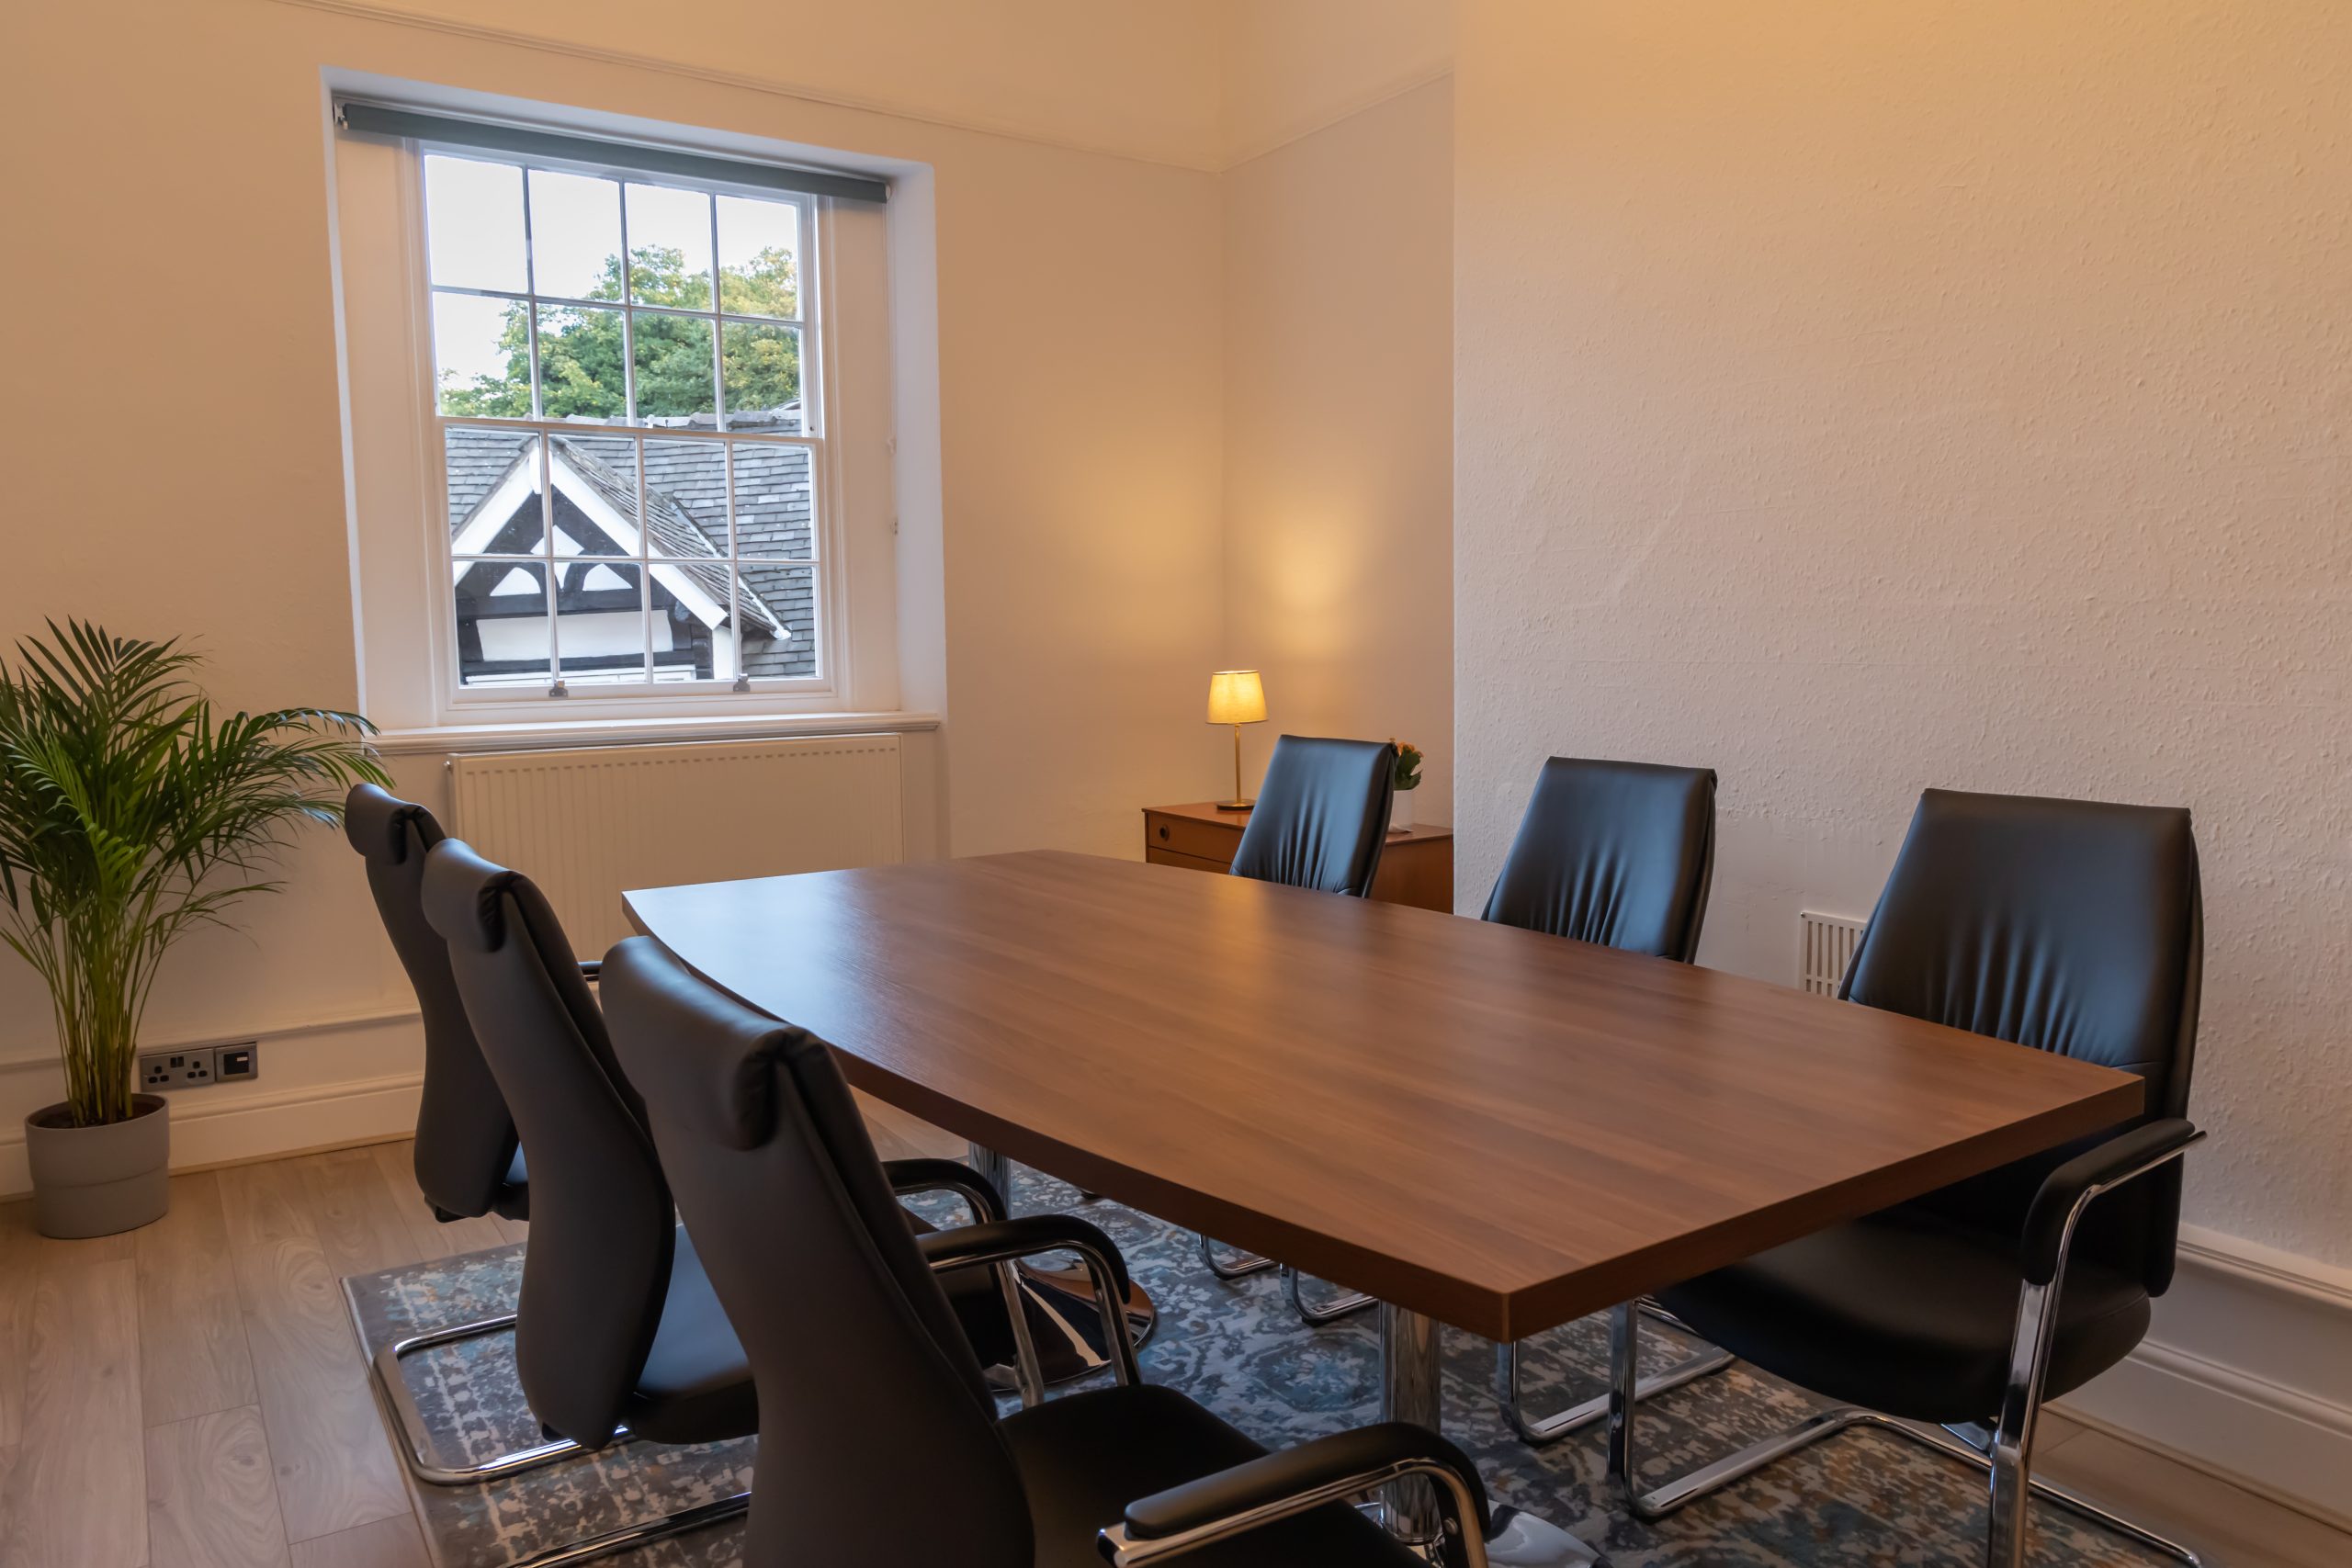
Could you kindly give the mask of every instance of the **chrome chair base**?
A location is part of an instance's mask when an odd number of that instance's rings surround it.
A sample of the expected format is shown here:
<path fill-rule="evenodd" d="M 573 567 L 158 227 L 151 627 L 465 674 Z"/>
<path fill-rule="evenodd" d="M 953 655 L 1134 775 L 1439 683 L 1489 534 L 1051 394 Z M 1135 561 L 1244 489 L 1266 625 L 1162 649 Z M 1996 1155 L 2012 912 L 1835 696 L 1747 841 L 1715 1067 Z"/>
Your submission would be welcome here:
<path fill-rule="evenodd" d="M 1284 1264 L 1281 1269 L 1290 1302 L 1296 1315 L 1308 1325 L 1319 1325 L 1340 1320 L 1378 1304 L 1377 1299 L 1361 1292 L 1343 1292 L 1323 1303 L 1310 1303 L 1302 1293 L 1302 1276 L 1296 1269 Z"/>
<path fill-rule="evenodd" d="M 1203 1262 L 1216 1278 L 1228 1281 L 1239 1280 L 1278 1267 L 1273 1259 L 1254 1254 L 1238 1254 L 1229 1262 L 1220 1258 L 1216 1251 L 1216 1246 L 1204 1232 L 1197 1235 Z"/>
<path fill-rule="evenodd" d="M 1651 1491 L 1629 1495 L 1632 1510 L 1640 1519 L 1655 1521 L 1807 1447 L 1856 1427 L 1869 1427 L 1896 1435 L 1990 1473 L 1993 1462 L 1986 1447 L 1980 1447 L 1962 1433 L 1905 1420 L 1860 1407 L 1849 1405 L 1826 1408 L 1790 1427 Z M 2193 1566 L 2201 1561 L 2193 1550 L 2120 1517 L 2058 1483 L 2032 1475 L 2027 1482 L 2031 1494 L 2166 1557 Z"/>
<path fill-rule="evenodd" d="M 554 1438 L 478 1462 L 447 1463 L 435 1449 L 422 1413 L 405 1380 L 401 1364 L 405 1358 L 438 1347 L 514 1330 L 517 1317 L 511 1314 L 456 1325 L 390 1342 L 377 1350 L 370 1362 L 371 1380 L 399 1438 L 397 1445 L 408 1471 L 421 1483 L 440 1486 L 473 1484 L 513 1475 L 581 1452 L 579 1443 Z M 616 1435 L 616 1442 L 633 1440 L 625 1427 Z M 345 1296 L 357 1326 L 357 1304 Z"/>
<path fill-rule="evenodd" d="M 1323 1303 L 1310 1303 L 1304 1295 L 1298 1269 L 1256 1254 L 1236 1254 L 1230 1260 L 1219 1257 L 1216 1243 L 1204 1233 L 1198 1234 L 1198 1241 L 1203 1263 L 1217 1280 L 1236 1281 L 1271 1269 L 1280 1269 L 1292 1306 L 1302 1322 L 1314 1326 L 1334 1322 L 1378 1304 L 1376 1298 L 1354 1292 L 1346 1292 Z"/>
<path fill-rule="evenodd" d="M 1496 1344 L 1496 1396 L 1511 1426 L 1524 1442 L 1535 1447 L 1548 1446 L 1602 1420 L 1608 1414 L 1611 1394 L 1606 1391 L 1549 1416 L 1530 1416 L 1523 1408 L 1521 1382 L 1522 1342 Z M 1732 1366 L 1737 1359 L 1728 1352 L 1713 1347 L 1638 1384 L 1638 1399 L 1649 1399 Z M 1668 1311 L 1646 1300 L 1638 1305 L 1643 1314 L 1681 1333 L 1698 1337 Z"/>

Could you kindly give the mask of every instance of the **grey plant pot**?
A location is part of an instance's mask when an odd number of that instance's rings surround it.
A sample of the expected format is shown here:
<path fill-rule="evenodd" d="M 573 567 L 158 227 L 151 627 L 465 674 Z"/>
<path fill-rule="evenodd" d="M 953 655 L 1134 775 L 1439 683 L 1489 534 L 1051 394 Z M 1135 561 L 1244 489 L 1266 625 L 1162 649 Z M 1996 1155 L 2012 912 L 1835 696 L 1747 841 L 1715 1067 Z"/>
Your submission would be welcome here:
<path fill-rule="evenodd" d="M 111 1235 L 152 1223 L 168 1211 L 169 1103 L 159 1095 L 134 1095 L 132 1116 L 126 1121 L 89 1127 L 72 1126 L 64 1103 L 45 1107 L 26 1116 L 27 1148 L 34 1190 L 34 1219 L 40 1235 L 55 1238 L 81 1238 Z"/>

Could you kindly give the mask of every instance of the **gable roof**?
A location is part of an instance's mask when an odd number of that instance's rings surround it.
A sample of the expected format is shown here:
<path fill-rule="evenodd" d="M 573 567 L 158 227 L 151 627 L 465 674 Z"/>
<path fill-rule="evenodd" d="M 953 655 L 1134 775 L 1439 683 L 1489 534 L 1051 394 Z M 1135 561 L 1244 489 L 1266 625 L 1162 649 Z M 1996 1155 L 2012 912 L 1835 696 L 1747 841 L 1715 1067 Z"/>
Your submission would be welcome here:
<path fill-rule="evenodd" d="M 782 444 L 734 444 L 737 540 L 743 555 L 787 558 L 743 565 L 747 673 L 798 676 L 814 671 L 813 571 L 804 563 L 813 555 L 813 513 L 808 449 Z M 658 579 L 710 626 L 724 621 L 726 603 L 727 476 L 716 443 L 660 440 L 662 429 L 713 430 L 711 415 L 649 422 L 644 445 L 648 554 L 670 563 L 654 568 Z M 452 544 L 465 553 L 482 547 L 508 518 L 483 515 L 492 502 L 537 458 L 536 434 L 510 427 L 449 425 L 446 466 Z M 633 434 L 594 434 L 590 426 L 552 437 L 550 459 L 558 491 L 591 515 L 603 511 L 613 522 L 598 526 L 639 534 L 637 487 L 628 470 L 639 447 Z M 797 433 L 802 426 L 799 404 L 730 419 L 730 428 Z M 637 540 L 616 536 L 613 541 L 633 556 Z"/>

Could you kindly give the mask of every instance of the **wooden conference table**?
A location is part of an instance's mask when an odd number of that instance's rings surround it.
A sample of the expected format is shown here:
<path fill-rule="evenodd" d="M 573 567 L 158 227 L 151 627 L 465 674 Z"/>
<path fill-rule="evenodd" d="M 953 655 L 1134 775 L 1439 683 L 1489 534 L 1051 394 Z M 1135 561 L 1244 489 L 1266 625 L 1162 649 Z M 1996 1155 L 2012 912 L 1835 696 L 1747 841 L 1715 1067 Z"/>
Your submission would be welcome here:
<path fill-rule="evenodd" d="M 851 1084 L 957 1134 L 1093 1191 L 1382 1300 L 1385 1416 L 1439 1425 L 1438 1324 L 1512 1341 L 2140 1113 L 2137 1077 L 1736 976 L 1431 911 L 1084 855 L 1039 852 L 628 892 L 629 919 L 716 987 L 830 1041 Z"/>

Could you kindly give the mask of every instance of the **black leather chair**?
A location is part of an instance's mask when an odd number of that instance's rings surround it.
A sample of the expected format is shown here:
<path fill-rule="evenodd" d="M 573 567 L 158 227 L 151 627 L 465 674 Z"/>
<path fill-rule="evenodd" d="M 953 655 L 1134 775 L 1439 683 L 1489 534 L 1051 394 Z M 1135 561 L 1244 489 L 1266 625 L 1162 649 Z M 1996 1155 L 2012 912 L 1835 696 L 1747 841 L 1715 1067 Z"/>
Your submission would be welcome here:
<path fill-rule="evenodd" d="M 752 1361 L 763 1416 L 744 1568 L 941 1560 L 967 1568 L 1099 1568 L 1103 1556 L 1128 1568 L 1182 1553 L 1203 1568 L 1415 1568 L 1425 1562 L 1343 1501 L 1403 1476 L 1431 1477 L 1444 1506 L 1449 1562 L 1481 1568 L 1489 1517 L 1484 1488 L 1471 1461 L 1437 1433 L 1393 1422 L 1272 1453 L 1175 1391 L 1139 1383 L 1125 1334 L 1114 1337 L 1117 1386 L 1065 1395 L 1000 1419 L 975 1356 L 933 1276 L 941 1268 L 1075 1250 L 1096 1275 L 1099 1300 L 1118 1300 L 1125 1269 L 1110 1238 L 1075 1215 L 1040 1215 L 917 1236 L 899 1222 L 888 1183 L 828 1046 L 804 1031 L 749 1010 L 695 979 L 649 938 L 620 942 L 605 958 L 605 997 L 624 1065 L 647 1095 L 652 1133 L 717 1291 Z"/>
<path fill-rule="evenodd" d="M 446 837 L 430 810 L 364 782 L 348 792 L 344 822 L 346 838 L 364 858 L 374 903 L 420 1006 L 426 1058 L 412 1159 L 416 1181 L 436 1217 L 445 1222 L 492 1213 L 519 1221 L 529 1219 L 528 1171 L 513 1120 L 473 1032 L 451 972 L 447 944 L 425 919 L 422 886 L 428 852 Z M 403 1359 L 439 1346 L 513 1329 L 516 1318 L 506 1314 L 405 1338 L 380 1349 L 370 1366 L 379 1393 L 399 1428 L 399 1449 L 411 1472 L 424 1483 L 447 1485 L 482 1481 L 543 1461 L 537 1448 L 481 1463 L 447 1460 L 438 1454 L 400 1369 Z"/>
<path fill-rule="evenodd" d="M 1844 998 L 2136 1073 L 2147 1081 L 2146 1114 L 2121 1126 L 1790 1244 L 1658 1293 L 1668 1307 L 1705 1337 L 1781 1376 L 1846 1404 L 1634 1500 L 1637 1513 L 1656 1518 L 1812 1441 L 1867 1421 L 1988 1467 L 1992 1485 L 1986 1562 L 2001 1568 L 2023 1562 L 2029 1494 L 2039 1493 L 2169 1554 L 2194 1562 L 2185 1550 L 2031 1477 L 2030 1459 L 2040 1405 L 2119 1363 L 2140 1341 L 2174 1269 L 2181 1154 L 2203 1135 L 2187 1120 L 2202 969 L 2202 905 L 2190 816 L 2186 810 L 1928 791 L 1842 985 Z M 1611 1412 L 1611 1471 L 1632 1476 L 1635 1319 L 1620 1311 L 1613 1364 L 1621 1401 Z"/>
<path fill-rule="evenodd" d="M 1686 963 L 1696 955 L 1711 886 L 1714 851 L 1716 776 L 1712 770 L 1555 757 L 1545 762 L 1482 918 L 1574 940 Z M 1521 1397 L 1521 1345 L 1497 1345 L 1496 1393 L 1514 1428 L 1532 1445 L 1553 1443 L 1605 1417 L 1610 1398 L 1606 1391 L 1550 1416 L 1529 1416 Z M 1711 1348 L 1641 1382 L 1640 1396 L 1652 1397 L 1731 1365 L 1735 1357 Z M 1679 1327 L 1661 1307 L 1645 1301 L 1638 1310 Z"/>
<path fill-rule="evenodd" d="M 1396 750 L 1391 742 L 1279 736 L 1258 798 L 1230 866 L 1233 874 L 1318 891 L 1368 897 L 1384 848 L 1393 796 Z"/>
<path fill-rule="evenodd" d="M 429 810 L 364 782 L 347 793 L 344 826 L 348 841 L 362 855 L 379 917 L 420 1005 L 425 1044 L 425 1063 L 413 1162 L 418 1185 L 438 1218 L 447 1221 L 494 1213 L 520 1221 L 528 1219 L 527 1175 L 514 1125 L 475 1039 L 451 973 L 446 945 L 424 918 L 422 887 L 426 853 L 446 836 Z"/>
<path fill-rule="evenodd" d="M 534 1155 L 536 1192 L 516 1323 L 516 1365 L 524 1391 L 549 1441 L 515 1457 L 499 1474 L 628 1438 L 668 1443 L 714 1442 L 752 1434 L 759 1427 L 752 1371 L 714 1294 L 691 1236 L 677 1222 L 663 1170 L 646 1129 L 644 1103 L 614 1056 L 602 1011 L 547 900 L 526 877 L 486 860 L 461 840 L 446 840 L 428 852 L 423 891 L 427 920 L 447 946 L 452 975 L 492 1070 Z M 887 1179 L 899 1191 L 951 1190 L 967 1197 L 979 1224 L 1004 1218 L 1001 1196 L 954 1161 L 897 1161 Z M 616 1551 L 741 1513 L 747 1500 L 741 1495 L 559 1549 L 565 1562 Z M 955 1280 L 967 1331 L 999 1343 L 1012 1336 L 998 1280 L 974 1269 Z M 776 1226 L 782 1217 L 762 1212 L 758 1224 Z M 918 1223 L 893 1205 L 903 1225 Z"/>
<path fill-rule="evenodd" d="M 1393 743 L 1283 735 L 1278 738 L 1265 777 L 1230 868 L 1230 874 L 1306 889 L 1369 897 L 1385 845 L 1394 792 L 1396 750 Z M 1319 1305 L 1306 1300 L 1297 1272 L 1283 1265 L 1283 1279 L 1295 1312 L 1307 1324 L 1327 1323 L 1373 1306 L 1374 1299 L 1352 1292 Z M 1277 1266 L 1275 1260 L 1253 1255 L 1222 1258 L 1209 1236 L 1198 1239 L 1204 1262 L 1219 1280 L 1235 1280 Z"/>

